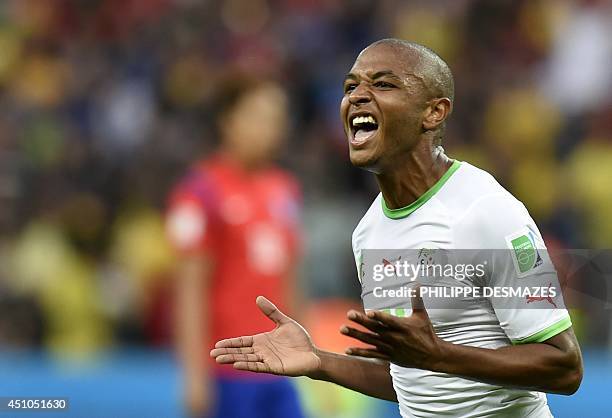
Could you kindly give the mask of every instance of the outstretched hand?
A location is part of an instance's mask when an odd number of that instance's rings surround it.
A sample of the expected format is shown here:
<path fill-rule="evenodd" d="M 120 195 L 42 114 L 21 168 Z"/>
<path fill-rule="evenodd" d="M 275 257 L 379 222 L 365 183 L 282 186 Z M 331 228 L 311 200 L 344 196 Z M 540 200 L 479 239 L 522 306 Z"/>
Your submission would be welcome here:
<path fill-rule="evenodd" d="M 412 306 L 412 314 L 407 317 L 397 317 L 381 311 L 369 311 L 365 314 L 352 310 L 347 313 L 348 319 L 364 327 L 369 331 L 362 331 L 349 326 L 343 326 L 340 332 L 346 335 L 372 346 L 367 348 L 350 347 L 346 352 L 350 355 L 382 359 L 402 366 L 433 370 L 442 358 L 442 350 L 444 342 L 436 335 L 419 293 L 420 289 L 417 287 L 415 296 L 411 298 Z"/>
<path fill-rule="evenodd" d="M 220 364 L 232 364 L 235 369 L 289 376 L 306 376 L 316 373 L 320 366 L 320 359 L 310 337 L 304 328 L 294 320 L 284 314 L 271 302 L 263 296 L 259 296 L 255 302 L 262 312 L 276 324 L 275 328 L 271 331 L 250 336 L 245 336 L 222 340 L 216 343 L 215 347 L 209 354 Z"/>

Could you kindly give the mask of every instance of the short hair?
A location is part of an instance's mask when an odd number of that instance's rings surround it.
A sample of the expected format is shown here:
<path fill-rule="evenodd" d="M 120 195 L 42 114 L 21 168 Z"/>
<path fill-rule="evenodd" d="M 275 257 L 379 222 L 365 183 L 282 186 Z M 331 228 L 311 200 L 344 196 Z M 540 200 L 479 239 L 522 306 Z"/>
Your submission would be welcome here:
<path fill-rule="evenodd" d="M 404 57 L 407 52 L 416 52 L 418 58 L 418 62 L 415 68 L 416 75 L 421 79 L 427 90 L 433 97 L 438 98 L 444 97 L 449 99 L 453 104 L 455 95 L 453 75 L 447 63 L 437 54 L 431 49 L 417 43 L 395 38 L 387 38 L 375 42 L 369 45 L 366 49 L 379 45 L 385 45 L 395 49 L 398 53 L 398 57 Z M 435 138 L 435 144 L 440 145 L 445 132 L 446 124 L 445 120 L 437 130 L 437 134 Z"/>
<path fill-rule="evenodd" d="M 388 38 L 374 42 L 365 49 L 379 45 L 387 45 L 392 47 L 403 53 L 410 51 L 416 52 L 419 59 L 419 63 L 416 69 L 430 93 L 437 97 L 447 97 L 454 103 L 454 79 L 451 71 L 447 63 L 437 54 L 431 49 L 419 44 L 405 40 L 394 38 Z"/>
<path fill-rule="evenodd" d="M 216 86 L 213 91 L 211 103 L 213 111 L 214 118 L 217 123 L 237 106 L 243 97 L 256 90 L 269 85 L 278 84 L 270 78 L 253 76 L 240 72 L 233 72 L 226 75 L 216 82 Z"/>

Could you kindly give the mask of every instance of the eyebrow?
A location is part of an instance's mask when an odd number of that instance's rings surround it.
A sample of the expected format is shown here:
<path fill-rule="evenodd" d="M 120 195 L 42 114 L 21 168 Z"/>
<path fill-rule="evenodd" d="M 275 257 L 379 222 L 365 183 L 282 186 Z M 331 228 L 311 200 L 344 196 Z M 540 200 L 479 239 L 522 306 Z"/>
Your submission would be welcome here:
<path fill-rule="evenodd" d="M 373 80 L 383 77 L 388 76 L 395 79 L 401 82 L 401 78 L 395 74 L 392 70 L 380 70 L 373 74 L 370 78 Z M 345 80 L 349 79 L 354 80 L 358 79 L 358 76 L 352 73 L 348 73 L 345 77 Z"/>

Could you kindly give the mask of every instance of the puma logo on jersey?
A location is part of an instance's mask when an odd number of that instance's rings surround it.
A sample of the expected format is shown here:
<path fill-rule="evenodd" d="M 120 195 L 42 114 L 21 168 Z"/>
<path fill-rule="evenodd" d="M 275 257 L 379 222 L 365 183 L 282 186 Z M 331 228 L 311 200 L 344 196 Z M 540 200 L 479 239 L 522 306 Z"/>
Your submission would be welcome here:
<path fill-rule="evenodd" d="M 533 302 L 546 301 L 551 304 L 556 308 L 557 308 L 557 306 L 551 296 L 526 296 L 526 299 L 528 304 Z M 548 287 L 549 289 L 552 287 L 552 283 L 549 283 Z"/>

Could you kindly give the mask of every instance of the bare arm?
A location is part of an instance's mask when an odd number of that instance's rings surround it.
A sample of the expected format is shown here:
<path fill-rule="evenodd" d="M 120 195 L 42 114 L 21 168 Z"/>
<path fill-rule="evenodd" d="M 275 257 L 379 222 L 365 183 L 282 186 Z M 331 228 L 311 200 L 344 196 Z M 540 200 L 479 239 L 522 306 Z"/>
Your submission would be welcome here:
<path fill-rule="evenodd" d="M 182 364 L 187 407 L 193 415 L 201 415 L 210 405 L 210 386 L 209 368 L 204 355 L 206 343 L 209 339 L 208 324 L 203 315 L 207 308 L 208 299 L 208 282 L 210 271 L 210 263 L 202 256 L 190 256 L 185 258 L 179 263 L 176 280 L 176 341 L 180 359 Z"/>
<path fill-rule="evenodd" d="M 338 354 L 330 352 L 320 351 L 318 353 L 321 363 L 321 368 L 308 377 L 318 380 L 322 380 L 334 383 L 355 391 L 377 398 L 397 402 L 396 392 L 393 387 L 388 362 L 383 360 L 362 358 Z"/>
<path fill-rule="evenodd" d="M 495 384 L 568 395 L 575 393 L 579 386 L 582 378 L 582 360 L 579 347 L 571 328 L 542 343 L 537 343 L 506 347 L 495 350 L 476 348 L 446 343 L 443 350 L 445 358 L 432 368 L 438 371 L 470 377 L 482 381 Z"/>
<path fill-rule="evenodd" d="M 272 331 L 260 334 L 223 340 L 217 343 L 211 354 L 220 364 L 232 364 L 235 369 L 290 376 L 307 376 L 314 379 L 329 381 L 370 396 L 388 400 L 396 401 L 396 395 L 391 382 L 388 362 L 375 359 L 368 359 L 337 354 L 321 350 L 314 346 L 308 334 L 301 325 L 281 312 L 267 299 L 260 297 L 256 300 L 258 307 L 277 325 Z"/>
<path fill-rule="evenodd" d="M 420 297 L 415 297 L 412 306 L 416 307 L 410 317 L 400 318 L 378 311 L 372 311 L 365 315 L 355 312 L 351 313 L 354 321 L 363 325 L 371 332 L 364 332 L 351 327 L 342 328 L 343 333 L 373 346 L 369 348 L 350 348 L 349 353 L 362 356 L 383 359 L 402 366 L 442 372 L 459 375 L 476 380 L 497 385 L 570 395 L 577 390 L 582 380 L 582 359 L 579 347 L 571 328 L 542 343 L 536 343 L 492 349 L 479 348 L 453 344 L 443 341 L 435 333 Z"/>

